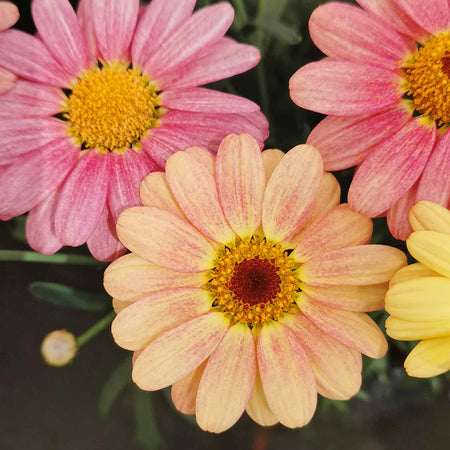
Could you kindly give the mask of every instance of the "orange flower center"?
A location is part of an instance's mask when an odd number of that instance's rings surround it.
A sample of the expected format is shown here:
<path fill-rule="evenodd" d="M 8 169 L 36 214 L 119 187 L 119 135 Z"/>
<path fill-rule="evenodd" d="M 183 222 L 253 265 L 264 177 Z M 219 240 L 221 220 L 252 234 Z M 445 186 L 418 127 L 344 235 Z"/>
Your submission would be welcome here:
<path fill-rule="evenodd" d="M 406 94 L 412 97 L 417 112 L 430 117 L 436 121 L 439 126 L 450 122 L 450 32 L 445 32 L 431 38 L 408 60 L 405 68 L 406 80 Z"/>
<path fill-rule="evenodd" d="M 78 78 L 74 84 L 64 107 L 63 117 L 68 121 L 68 133 L 76 139 L 77 143 L 87 149 L 98 149 L 102 151 L 123 151 L 131 147 L 139 148 L 141 138 L 147 137 L 148 129 L 159 126 L 158 119 L 163 111 L 159 108 L 160 100 L 157 94 L 157 89 L 150 79 L 139 70 L 122 64 L 115 64 L 91 69 Z"/>
<path fill-rule="evenodd" d="M 221 311 L 229 313 L 233 320 L 244 322 L 252 326 L 277 319 L 291 308 L 295 300 L 298 290 L 298 282 L 294 274 L 297 264 L 279 244 L 271 244 L 263 238 L 252 238 L 246 241 L 238 241 L 218 252 L 214 267 L 211 272 L 211 276 L 208 287 L 214 299 L 214 306 Z"/>

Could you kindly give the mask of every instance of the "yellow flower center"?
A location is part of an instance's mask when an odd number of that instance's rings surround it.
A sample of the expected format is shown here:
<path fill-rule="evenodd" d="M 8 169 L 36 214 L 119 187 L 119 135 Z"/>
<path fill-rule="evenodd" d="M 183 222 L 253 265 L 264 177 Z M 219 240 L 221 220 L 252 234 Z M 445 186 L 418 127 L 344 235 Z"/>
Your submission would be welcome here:
<path fill-rule="evenodd" d="M 444 32 L 429 39 L 409 60 L 405 68 L 407 83 L 407 95 L 412 97 L 417 111 L 434 119 L 439 126 L 450 122 L 450 32 Z"/>
<path fill-rule="evenodd" d="M 158 126 L 158 119 L 161 114 L 159 106 L 160 100 L 157 94 L 157 90 L 148 77 L 142 74 L 140 70 L 123 65 L 112 65 L 101 68 L 93 68 L 79 78 L 73 87 L 64 108 L 64 117 L 69 123 L 68 133 L 76 139 L 77 143 L 87 149 L 98 149 L 102 151 L 123 150 L 130 147 L 139 147 L 141 139 L 145 137 L 149 129 Z"/>
<path fill-rule="evenodd" d="M 211 276 L 208 287 L 214 299 L 214 304 L 219 310 L 229 313 L 234 320 L 247 323 L 252 326 L 263 323 L 271 319 L 277 319 L 291 308 L 299 291 L 297 278 L 293 274 L 298 265 L 279 244 L 271 244 L 263 238 L 252 238 L 246 241 L 238 241 L 218 252 L 214 267 L 211 272 Z"/>

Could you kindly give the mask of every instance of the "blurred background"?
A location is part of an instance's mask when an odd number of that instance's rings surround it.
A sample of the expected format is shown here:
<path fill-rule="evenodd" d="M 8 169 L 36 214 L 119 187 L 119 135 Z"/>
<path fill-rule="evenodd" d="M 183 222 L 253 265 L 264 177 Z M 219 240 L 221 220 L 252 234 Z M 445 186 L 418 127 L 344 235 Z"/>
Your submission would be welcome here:
<path fill-rule="evenodd" d="M 56 329 L 66 329 L 79 336 L 108 314 L 111 308 L 110 301 L 102 289 L 103 264 L 86 265 L 87 259 L 75 264 L 54 264 L 18 261 L 0 262 L 1 287 L 0 302 L 0 381 L 0 450 L 66 450 L 211 449 L 258 450 L 279 449 L 380 450 L 449 449 L 450 385 L 448 374 L 428 380 L 408 378 L 402 366 L 411 344 L 390 341 L 389 355 L 380 360 L 364 360 L 363 386 L 359 394 L 349 402 L 338 402 L 320 398 L 316 415 L 306 428 L 291 431 L 279 425 L 271 428 L 261 428 L 244 415 L 232 429 L 220 435 L 211 435 L 200 430 L 192 417 L 179 414 L 170 401 L 170 389 L 152 393 L 140 392 L 130 381 L 131 362 L 129 353 L 116 346 L 107 327 L 80 350 L 72 364 L 62 368 L 52 368 L 45 365 L 40 355 L 40 343 L 47 333 Z M 307 24 L 312 10 L 322 1 L 314 0 L 231 0 L 236 12 L 236 18 L 229 34 L 240 41 L 259 46 L 263 57 L 259 66 L 245 74 L 214 84 L 214 88 L 244 96 L 260 104 L 270 123 L 271 135 L 265 147 L 287 150 L 304 142 L 309 132 L 322 119 L 320 115 L 299 109 L 289 98 L 288 79 L 302 65 L 322 57 L 309 38 Z M 29 251 L 24 236 L 24 216 L 0 224 L 0 249 Z M 393 245 L 405 251 L 405 244 L 390 237 L 384 219 L 376 219 L 373 242 Z M 30 14 L 30 0 L 14 0 L 22 13 L 16 28 L 32 33 L 36 32 Z M 342 188 L 344 202 L 353 169 L 336 173 Z M 74 259 L 79 255 L 88 255 L 86 247 L 76 249 L 64 248 L 61 252 Z M 385 313 L 378 312 L 371 316 L 384 328 Z M 197 8 L 217 1 L 198 0 Z M 85 301 L 78 304 L 72 300 L 81 298 Z"/>

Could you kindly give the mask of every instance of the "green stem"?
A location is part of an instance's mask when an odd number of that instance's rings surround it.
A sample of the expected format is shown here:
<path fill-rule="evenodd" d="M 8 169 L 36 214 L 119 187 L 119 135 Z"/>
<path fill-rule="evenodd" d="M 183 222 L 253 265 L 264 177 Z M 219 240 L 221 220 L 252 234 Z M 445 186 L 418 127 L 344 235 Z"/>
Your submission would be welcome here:
<path fill-rule="evenodd" d="M 0 261 L 10 261 L 33 262 L 56 264 L 68 264 L 91 265 L 103 265 L 105 264 L 89 256 L 81 255 L 60 254 L 48 255 L 43 255 L 39 253 L 31 251 L 9 250 L 0 250 Z"/>
<path fill-rule="evenodd" d="M 99 333 L 109 326 L 116 314 L 115 311 L 112 311 L 101 319 L 90 328 L 77 338 L 77 347 L 79 348 L 88 342 Z"/>

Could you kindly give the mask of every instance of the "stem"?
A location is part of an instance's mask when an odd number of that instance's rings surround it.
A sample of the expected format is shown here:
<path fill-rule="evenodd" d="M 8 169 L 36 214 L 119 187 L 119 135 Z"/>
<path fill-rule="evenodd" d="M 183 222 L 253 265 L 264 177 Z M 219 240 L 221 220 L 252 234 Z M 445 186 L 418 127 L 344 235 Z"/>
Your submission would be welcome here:
<path fill-rule="evenodd" d="M 252 450 L 267 450 L 268 446 L 269 436 L 269 430 L 267 427 L 263 427 L 259 426 L 256 430 L 254 436 Z"/>
<path fill-rule="evenodd" d="M 90 328 L 77 338 L 77 347 L 79 348 L 88 342 L 99 333 L 105 329 L 112 321 L 116 314 L 115 311 L 112 311 L 101 319 Z"/>
<path fill-rule="evenodd" d="M 31 251 L 9 250 L 0 250 L 0 261 L 9 261 L 34 262 L 56 264 L 68 264 L 91 265 L 103 265 L 105 264 L 89 256 L 81 255 L 62 254 L 46 255 Z"/>

